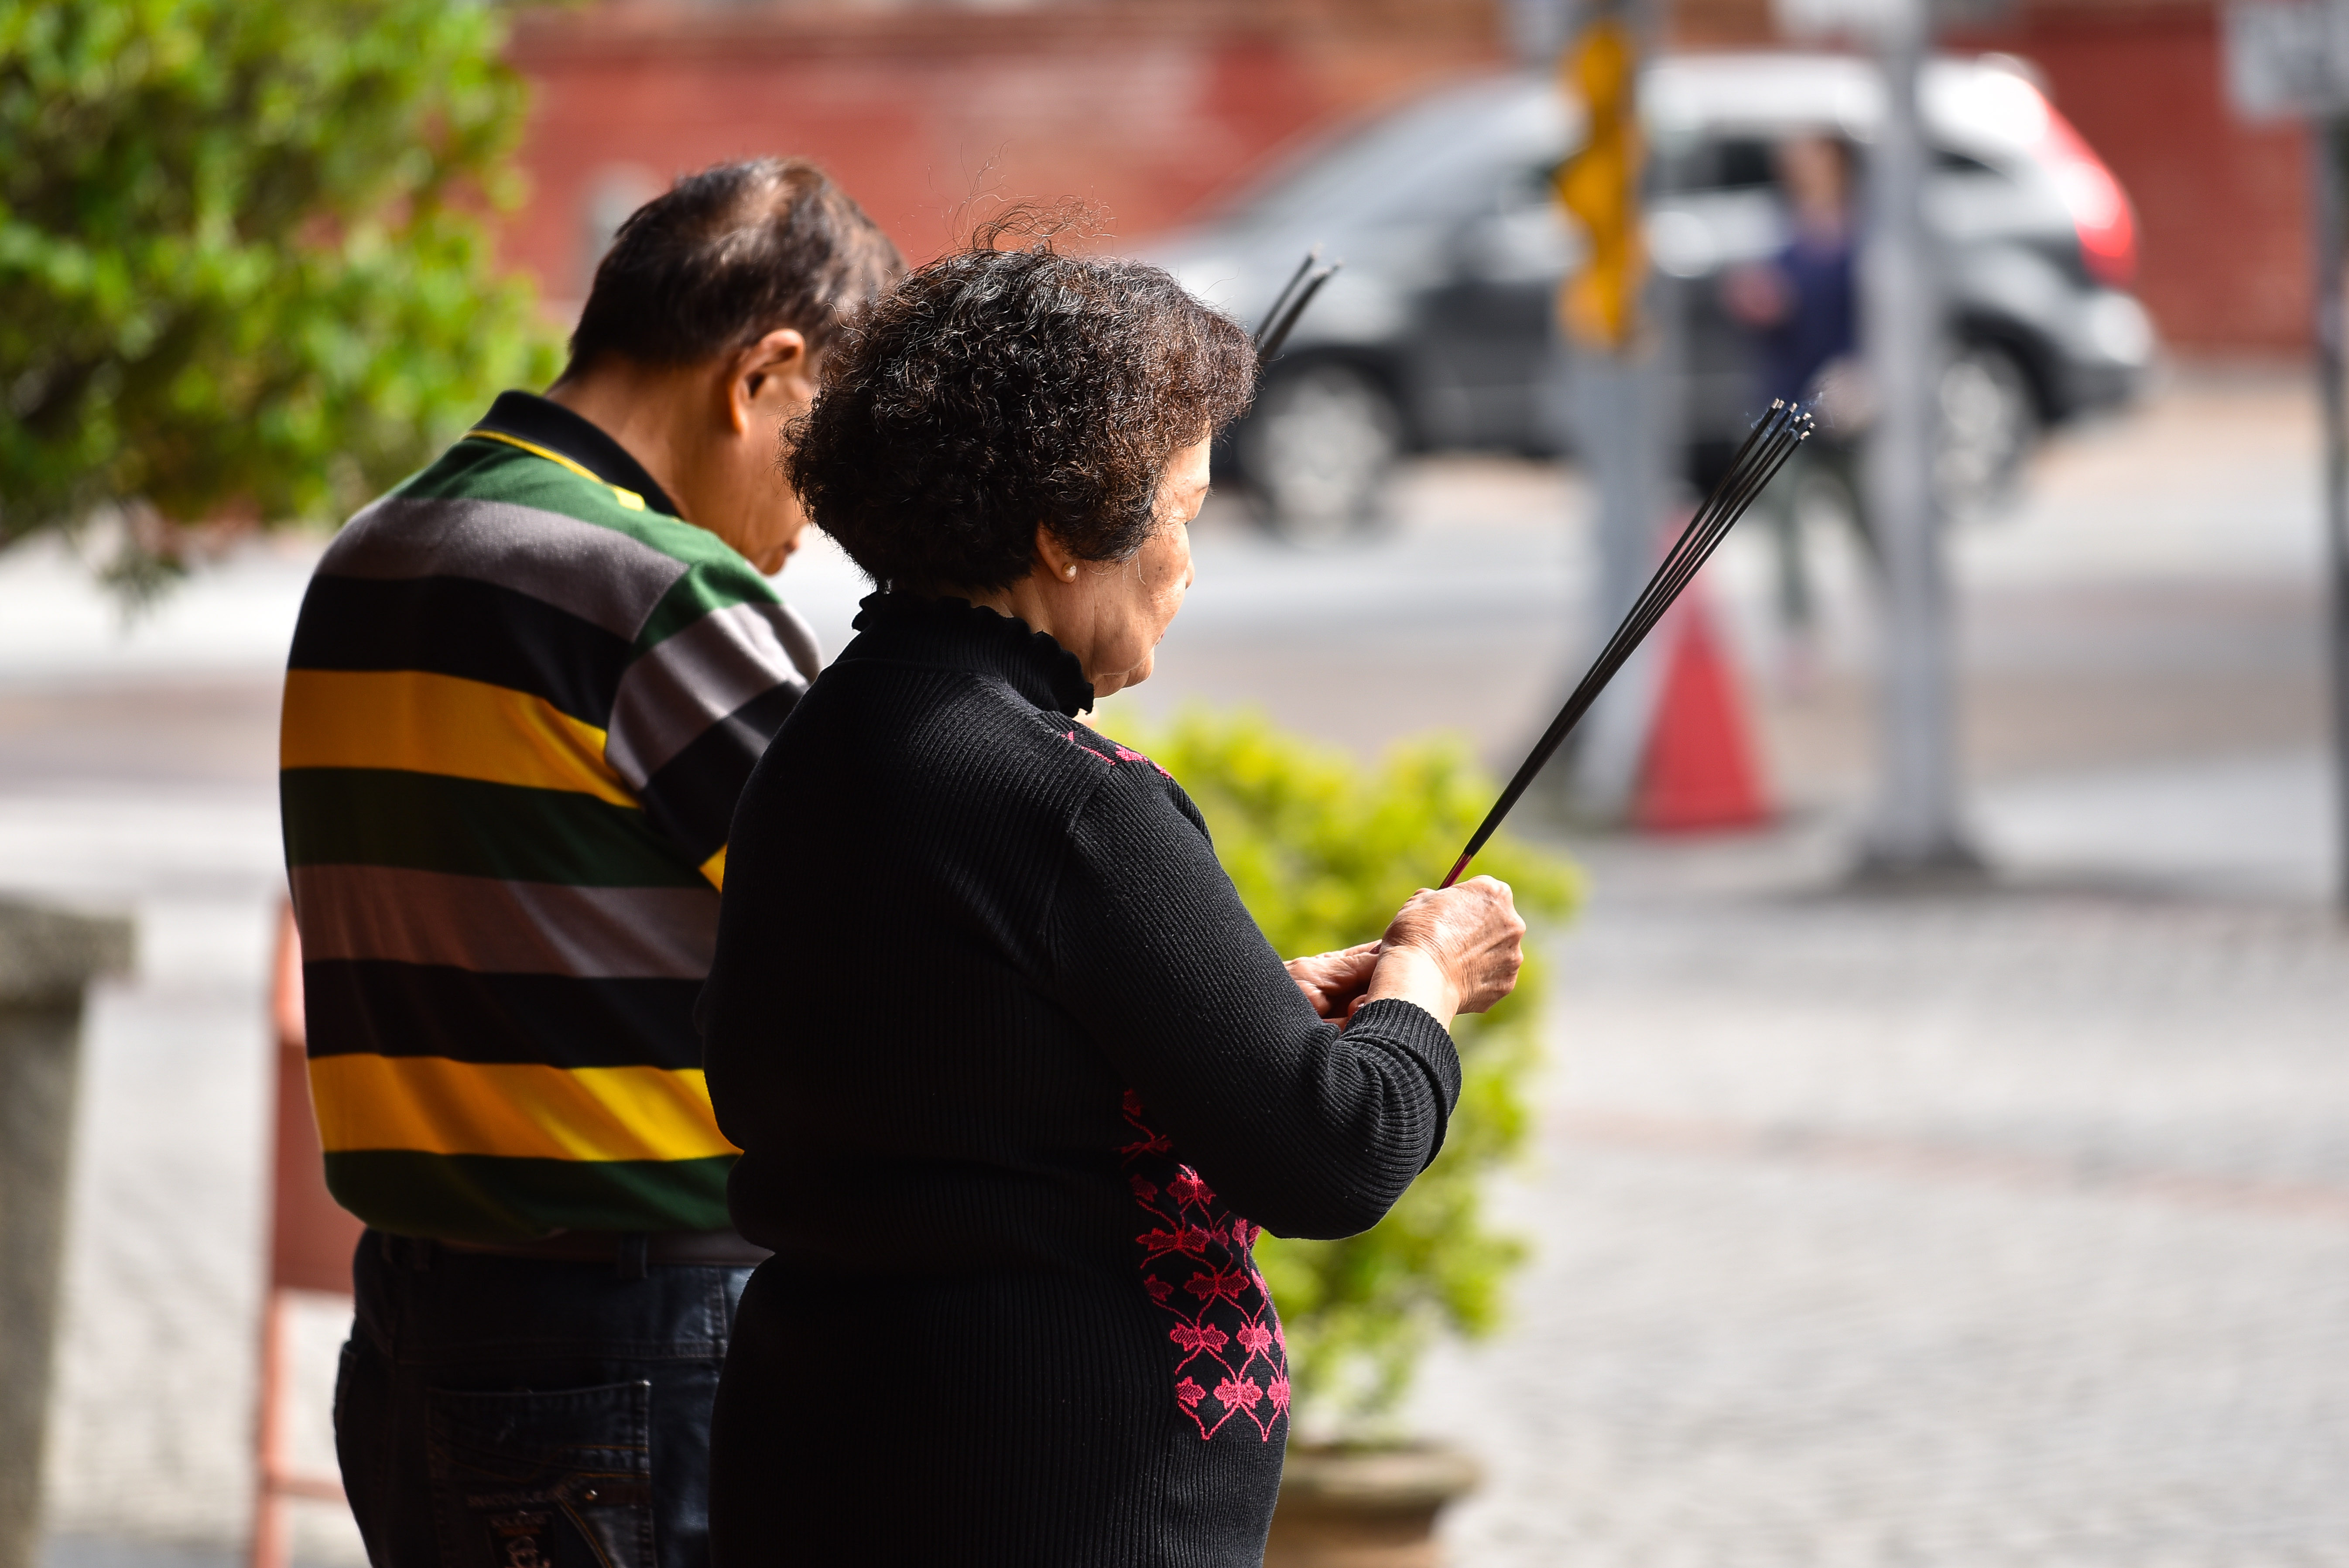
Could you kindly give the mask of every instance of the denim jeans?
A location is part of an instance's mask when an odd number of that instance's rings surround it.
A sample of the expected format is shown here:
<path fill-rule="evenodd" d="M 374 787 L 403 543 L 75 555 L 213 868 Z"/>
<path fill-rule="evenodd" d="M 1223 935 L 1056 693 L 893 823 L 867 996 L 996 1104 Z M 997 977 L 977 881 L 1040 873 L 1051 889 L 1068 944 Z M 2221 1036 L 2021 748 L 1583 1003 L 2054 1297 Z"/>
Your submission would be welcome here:
<path fill-rule="evenodd" d="M 367 1231 L 353 1260 L 357 1320 L 343 1352 L 334 1408 L 336 1445 L 345 1485 L 374 1568 L 707 1568 L 709 1419 L 713 1398 L 749 1267 L 654 1264 L 629 1279 L 616 1265 L 471 1253 Z"/>

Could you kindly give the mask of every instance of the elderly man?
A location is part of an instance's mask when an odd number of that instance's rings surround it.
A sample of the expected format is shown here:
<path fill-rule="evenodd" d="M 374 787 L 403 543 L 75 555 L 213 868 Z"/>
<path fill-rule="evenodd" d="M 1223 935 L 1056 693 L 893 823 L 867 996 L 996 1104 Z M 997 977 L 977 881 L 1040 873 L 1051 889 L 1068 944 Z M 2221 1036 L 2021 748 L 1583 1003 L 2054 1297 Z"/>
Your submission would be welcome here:
<path fill-rule="evenodd" d="M 629 219 L 598 271 L 563 375 L 544 397 L 509 391 L 440 459 L 355 517 L 324 556 L 301 611 L 284 699 L 282 789 L 286 851 L 305 960 L 311 1081 L 333 1193 L 369 1226 L 354 1263 L 358 1319 L 343 1357 L 335 1418 L 344 1480 L 376 1565 L 704 1563 L 709 1406 L 747 1273 L 763 1255 L 730 1229 L 724 1188 L 736 1154 L 712 1119 L 691 1010 L 710 959 L 731 814 L 748 773 L 819 665 L 813 637 L 764 581 L 793 551 L 806 519 L 775 469 L 779 428 L 811 402 L 814 366 L 843 322 L 902 270 L 895 246 L 817 168 L 765 159 L 689 175 Z"/>

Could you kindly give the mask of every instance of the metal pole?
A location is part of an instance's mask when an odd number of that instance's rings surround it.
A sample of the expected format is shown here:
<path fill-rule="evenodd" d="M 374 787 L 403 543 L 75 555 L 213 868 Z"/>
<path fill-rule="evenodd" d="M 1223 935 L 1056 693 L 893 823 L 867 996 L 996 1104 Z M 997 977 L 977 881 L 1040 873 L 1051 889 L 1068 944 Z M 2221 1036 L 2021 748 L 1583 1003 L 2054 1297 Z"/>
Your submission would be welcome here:
<path fill-rule="evenodd" d="M 1588 609 L 1590 634 L 1576 660 L 1585 664 L 1628 610 L 1657 562 L 1656 539 L 1666 488 L 1661 437 L 1664 394 L 1659 354 L 1651 344 L 1623 356 L 1582 351 L 1572 365 L 1571 397 L 1581 462 L 1596 490 L 1597 571 Z M 1571 784 L 1577 815 L 1597 822 L 1616 823 L 1629 812 L 1654 702 L 1658 672 L 1652 648 L 1644 645 L 1595 706 L 1574 752 Z"/>
<path fill-rule="evenodd" d="M 1657 534 L 1668 499 L 1674 423 L 1672 394 L 1667 377 L 1677 346 L 1670 306 L 1640 245 L 1639 249 L 1630 331 L 1618 342 L 1575 341 L 1565 332 L 1565 408 L 1578 457 L 1596 492 L 1597 573 L 1590 602 L 1590 654 L 1627 612 L 1657 562 Z M 1598 822 L 1619 822 L 1628 812 L 1652 713 L 1658 666 L 1651 649 L 1643 648 L 1607 690 L 1578 733 L 1565 782 L 1575 814 Z M 1667 26 L 1667 0 L 1588 0 L 1578 9 L 1583 27 L 1614 17 L 1629 28 L 1641 70 L 1654 57 Z M 1636 227 L 1647 181 L 1644 152 L 1630 221 Z"/>
<path fill-rule="evenodd" d="M 1883 564 L 1882 629 L 1878 696 L 1879 793 L 1865 847 L 1862 874 L 1896 878 L 1972 871 L 1980 864 L 1966 842 L 1959 818 L 1951 625 L 1932 473 L 1941 325 L 1936 261 L 1926 225 L 1922 191 L 1930 166 L 1920 119 L 1918 85 L 1930 35 L 1925 0 L 1887 0 L 1879 11 L 1878 46 L 1885 79 L 1886 108 L 1868 165 L 1871 222 L 1861 277 L 1865 344 L 1880 407 L 1866 452 L 1868 509 Z"/>
<path fill-rule="evenodd" d="M 2343 119 L 2321 114 L 2310 119 L 2315 262 L 2314 331 L 2323 433 L 2323 492 L 2327 593 L 2327 634 L 2335 771 L 2338 898 L 2349 911 L 2349 413 L 2344 412 Z"/>

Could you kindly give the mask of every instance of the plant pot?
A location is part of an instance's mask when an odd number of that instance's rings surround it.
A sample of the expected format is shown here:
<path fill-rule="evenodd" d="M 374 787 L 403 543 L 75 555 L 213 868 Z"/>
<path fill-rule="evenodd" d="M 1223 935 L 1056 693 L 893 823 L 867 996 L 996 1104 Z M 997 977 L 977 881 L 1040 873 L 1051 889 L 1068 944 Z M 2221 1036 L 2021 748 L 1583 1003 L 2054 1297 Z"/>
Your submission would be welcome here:
<path fill-rule="evenodd" d="M 1475 1460 L 1458 1450 L 1433 1444 L 1384 1447 L 1291 1443 L 1287 1452 L 1281 1487 L 1265 1557 L 1266 1568 L 1437 1568 L 1443 1559 L 1433 1530 L 1444 1506 L 1474 1490 L 1480 1478 Z"/>

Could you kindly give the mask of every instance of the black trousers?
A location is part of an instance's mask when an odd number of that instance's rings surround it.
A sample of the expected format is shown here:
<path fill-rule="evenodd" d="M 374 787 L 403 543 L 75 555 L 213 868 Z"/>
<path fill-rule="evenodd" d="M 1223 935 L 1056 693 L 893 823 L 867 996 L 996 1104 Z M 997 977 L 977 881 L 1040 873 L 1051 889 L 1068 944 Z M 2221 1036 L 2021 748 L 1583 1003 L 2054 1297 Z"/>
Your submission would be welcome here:
<path fill-rule="evenodd" d="M 654 1264 L 631 1279 L 614 1265 L 476 1254 L 368 1231 L 353 1260 L 357 1319 L 341 1357 L 334 1423 L 343 1480 L 374 1568 L 706 1568 L 709 1559 L 708 1491 L 710 1409 L 749 1268 Z"/>

